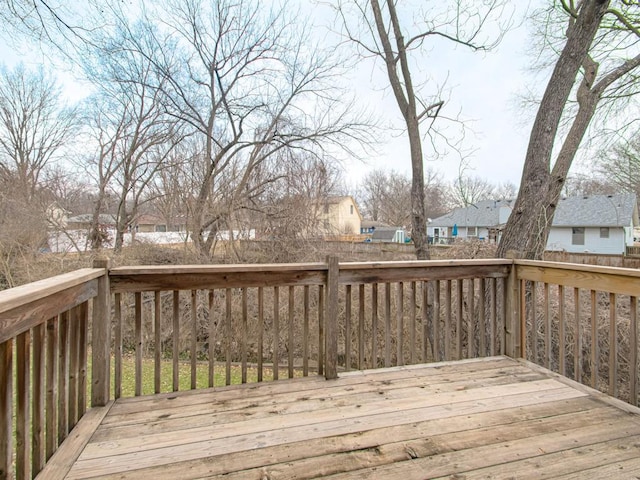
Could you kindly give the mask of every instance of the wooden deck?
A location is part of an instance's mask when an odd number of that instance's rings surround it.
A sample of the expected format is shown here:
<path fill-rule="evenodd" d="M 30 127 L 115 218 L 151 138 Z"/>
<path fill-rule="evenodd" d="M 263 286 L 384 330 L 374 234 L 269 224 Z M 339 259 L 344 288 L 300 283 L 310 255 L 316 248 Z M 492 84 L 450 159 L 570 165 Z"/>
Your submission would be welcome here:
<path fill-rule="evenodd" d="M 640 410 L 528 363 L 503 357 L 345 373 L 337 381 L 314 377 L 119 400 L 102 409 L 91 409 L 37 478 L 166 479 L 192 479 L 209 478 L 273 480 L 323 477 L 356 479 L 493 478 L 636 478 L 640 473 Z"/>

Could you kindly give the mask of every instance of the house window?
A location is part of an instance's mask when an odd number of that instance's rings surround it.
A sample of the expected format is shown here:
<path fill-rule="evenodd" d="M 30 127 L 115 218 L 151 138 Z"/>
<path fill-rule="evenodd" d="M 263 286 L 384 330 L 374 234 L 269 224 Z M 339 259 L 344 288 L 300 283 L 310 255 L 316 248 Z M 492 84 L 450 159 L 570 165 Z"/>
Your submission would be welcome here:
<path fill-rule="evenodd" d="M 353 215 L 354 213 L 354 206 L 352 205 L 350 205 L 350 214 Z"/>
<path fill-rule="evenodd" d="M 609 227 L 601 227 L 600 230 L 600 238 L 609 238 L 610 233 L 609 231 Z"/>
<path fill-rule="evenodd" d="M 585 228 L 583 227 L 575 227 L 573 228 L 572 229 L 572 245 L 584 245 L 585 243 Z"/>
<path fill-rule="evenodd" d="M 473 226 L 475 227 L 467 227 L 467 235 L 468 237 L 477 236 L 477 227 Z"/>

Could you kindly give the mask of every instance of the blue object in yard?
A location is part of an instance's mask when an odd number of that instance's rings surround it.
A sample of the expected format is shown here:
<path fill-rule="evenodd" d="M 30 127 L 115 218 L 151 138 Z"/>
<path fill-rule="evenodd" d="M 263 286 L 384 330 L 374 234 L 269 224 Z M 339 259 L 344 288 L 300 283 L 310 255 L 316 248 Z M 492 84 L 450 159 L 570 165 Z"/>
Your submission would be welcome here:
<path fill-rule="evenodd" d="M 458 229 L 457 224 L 454 224 L 452 232 L 452 236 L 456 237 L 458 234 Z"/>

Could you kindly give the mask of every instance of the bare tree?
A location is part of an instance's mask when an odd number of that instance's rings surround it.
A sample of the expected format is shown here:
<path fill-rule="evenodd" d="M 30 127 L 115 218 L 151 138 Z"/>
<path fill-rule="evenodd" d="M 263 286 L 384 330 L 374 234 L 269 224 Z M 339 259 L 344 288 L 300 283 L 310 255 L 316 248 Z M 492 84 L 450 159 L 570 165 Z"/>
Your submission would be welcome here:
<path fill-rule="evenodd" d="M 296 13 L 284 8 L 269 11 L 254 2 L 222 0 L 206 3 L 193 0 L 181 0 L 157 4 L 148 15 L 149 33 L 143 42 L 131 34 L 128 46 L 152 62 L 159 78 L 167 79 L 165 84 L 156 86 L 164 95 L 167 111 L 199 137 L 202 181 L 189 204 L 192 238 L 201 255 L 209 255 L 218 231 L 232 220 L 232 213 L 247 204 L 246 192 L 257 168 L 280 150 L 298 148 L 321 150 L 329 145 L 340 148 L 365 132 L 351 114 L 353 110 L 334 88 L 341 63 L 331 52 L 311 43 L 308 29 Z"/>
<path fill-rule="evenodd" d="M 636 75 L 640 62 L 640 15 L 637 2 L 624 0 L 585 0 L 578 2 L 562 0 L 560 5 L 567 22 L 566 37 L 543 96 L 532 128 L 518 197 L 497 251 L 497 256 L 505 256 L 508 251 L 516 251 L 528 258 L 541 258 L 545 248 L 549 230 L 559 197 L 576 153 L 601 102 L 610 111 L 618 101 L 627 102 L 637 91 Z M 562 138 L 560 126 L 564 117 L 568 122 L 566 135 Z M 570 109 L 572 91 L 575 96 L 575 109 Z M 554 160 L 554 147 L 557 143 L 559 147 Z"/>
<path fill-rule="evenodd" d="M 499 1 L 483 2 L 480 6 L 475 2 L 458 1 L 453 8 L 448 5 L 440 12 L 428 11 L 414 14 L 415 31 L 401 21 L 396 1 L 390 0 L 352 0 L 338 2 L 336 9 L 342 20 L 347 38 L 356 44 L 364 57 L 372 57 L 384 63 L 390 86 L 403 117 L 409 142 L 412 169 L 411 212 L 412 233 L 418 259 L 429 259 L 429 254 L 426 229 L 423 138 L 435 134 L 433 128 L 435 120 L 441 116 L 445 101 L 439 94 L 438 88 L 434 88 L 435 93 L 425 93 L 423 80 L 414 78 L 412 59 L 414 53 L 424 53 L 424 47 L 429 39 L 444 39 L 477 50 L 486 50 L 497 43 L 483 36 L 482 30 L 493 18 L 503 13 L 504 3 Z M 357 17 L 357 27 L 352 27 L 350 16 Z"/>
<path fill-rule="evenodd" d="M 631 140 L 621 140 L 610 149 L 607 149 L 601 153 L 597 166 L 597 170 L 600 175 L 608 180 L 612 192 L 614 187 L 616 190 L 631 193 L 635 193 L 640 199 L 640 140 L 636 131 Z"/>
<path fill-rule="evenodd" d="M 369 218 L 389 225 L 403 227 L 410 230 L 412 226 L 411 221 L 411 189 L 412 183 L 410 177 L 394 171 L 380 170 L 374 170 L 363 178 L 358 189 L 357 197 L 362 207 L 363 214 Z M 443 183 L 440 176 L 434 170 L 428 169 L 425 173 L 425 185 L 426 213 L 429 218 L 437 217 L 445 213 L 449 208 L 449 195 L 447 186 Z"/>
<path fill-rule="evenodd" d="M 76 121 L 76 112 L 63 106 L 60 94 L 60 88 L 53 77 L 45 73 L 43 69 L 28 72 L 23 65 L 19 65 L 12 71 L 3 68 L 0 74 L 0 176 L 7 181 L 11 179 L 21 199 L 26 202 L 31 202 L 34 198 L 42 180 L 45 169 L 58 159 L 72 140 Z"/>

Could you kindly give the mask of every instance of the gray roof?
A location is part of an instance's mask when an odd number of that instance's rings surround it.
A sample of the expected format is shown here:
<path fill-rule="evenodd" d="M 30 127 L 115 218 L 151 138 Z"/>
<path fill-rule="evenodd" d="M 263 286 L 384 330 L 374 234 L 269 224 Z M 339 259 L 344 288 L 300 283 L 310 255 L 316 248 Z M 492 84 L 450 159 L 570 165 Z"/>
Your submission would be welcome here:
<path fill-rule="evenodd" d="M 553 226 L 570 227 L 614 227 L 638 225 L 637 199 L 635 194 L 619 194 L 617 195 L 595 195 L 571 197 L 560 199 L 554 217 Z"/>
<path fill-rule="evenodd" d="M 430 222 L 430 226 L 441 227 L 466 226 L 489 227 L 494 227 L 499 225 L 499 212 L 501 207 L 505 207 L 512 208 L 515 200 L 484 200 L 465 208 L 457 208 L 451 212 L 435 219 Z"/>
<path fill-rule="evenodd" d="M 403 229 L 398 227 L 380 227 L 375 229 L 371 237 L 373 241 L 374 240 L 389 241 L 393 240 L 395 236 L 397 231 L 403 231 Z"/>
<path fill-rule="evenodd" d="M 569 197 L 560 200 L 557 207 L 552 225 L 559 227 L 608 227 L 638 225 L 638 215 L 637 202 L 635 194 L 619 194 L 617 195 L 596 195 Z M 429 226 L 440 227 L 452 227 L 457 224 L 459 226 L 496 227 L 500 225 L 499 218 L 500 207 L 513 207 L 515 200 L 485 200 L 466 208 L 458 208 L 447 214 L 431 221 Z"/>

